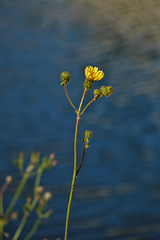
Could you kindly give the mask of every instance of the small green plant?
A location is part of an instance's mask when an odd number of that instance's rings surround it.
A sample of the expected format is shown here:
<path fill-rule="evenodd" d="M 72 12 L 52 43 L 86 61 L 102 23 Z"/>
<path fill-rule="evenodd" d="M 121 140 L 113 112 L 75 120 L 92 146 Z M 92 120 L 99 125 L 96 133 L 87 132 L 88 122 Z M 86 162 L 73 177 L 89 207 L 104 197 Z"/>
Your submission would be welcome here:
<path fill-rule="evenodd" d="M 99 89 L 95 89 L 93 93 L 93 98 L 81 111 L 84 98 L 85 96 L 87 91 L 92 88 L 94 82 L 96 81 L 100 81 L 104 76 L 104 72 L 100 70 L 98 70 L 98 67 L 87 66 L 85 69 L 85 79 L 83 84 L 84 88 L 84 89 L 80 103 L 78 108 L 75 107 L 70 98 L 67 89 L 67 85 L 70 81 L 70 73 L 67 71 L 62 72 L 61 75 L 61 85 L 63 85 L 66 93 L 66 95 L 71 105 L 74 109 L 76 113 L 76 124 L 75 128 L 74 145 L 74 167 L 72 180 L 70 193 L 67 211 L 66 220 L 65 231 L 65 235 L 64 239 L 67 240 L 68 238 L 68 232 L 70 213 L 71 207 L 74 189 L 75 187 L 76 178 L 79 173 L 80 170 L 83 162 L 86 150 L 89 146 L 89 138 L 91 138 L 92 134 L 92 132 L 88 130 L 85 131 L 84 136 L 82 140 L 84 143 L 84 148 L 81 160 L 78 166 L 77 161 L 77 140 L 78 132 L 79 122 L 82 116 L 88 107 L 95 101 L 103 96 L 107 97 L 113 93 L 113 88 L 110 86 L 103 86 Z"/>
<path fill-rule="evenodd" d="M 10 203 L 7 209 L 4 212 L 3 205 L 3 201 L 4 193 L 8 186 L 12 181 L 12 176 L 7 176 L 4 184 L 0 190 L 0 240 L 2 240 L 4 235 L 6 238 L 10 238 L 9 233 L 4 232 L 4 229 L 8 224 L 10 220 L 16 220 L 18 217 L 18 213 L 13 210 L 19 198 L 21 193 L 24 189 L 26 183 L 29 178 L 34 177 L 35 180 L 33 190 L 32 196 L 27 197 L 25 205 L 23 206 L 23 210 L 24 214 L 17 229 L 12 237 L 12 240 L 16 240 L 20 238 L 19 237 L 29 217 L 34 210 L 37 216 L 34 223 L 32 227 L 28 233 L 23 240 L 29 240 L 33 236 L 37 229 L 42 219 L 51 217 L 52 210 L 46 210 L 48 203 L 52 196 L 51 192 L 44 192 L 44 190 L 40 183 L 42 175 L 45 170 L 50 170 L 56 165 L 56 161 L 54 158 L 54 154 L 50 154 L 49 158 L 47 156 L 40 159 L 40 153 L 32 153 L 28 166 L 24 169 L 24 154 L 20 153 L 18 159 L 14 160 L 14 164 L 18 167 L 22 177 L 20 182 Z"/>

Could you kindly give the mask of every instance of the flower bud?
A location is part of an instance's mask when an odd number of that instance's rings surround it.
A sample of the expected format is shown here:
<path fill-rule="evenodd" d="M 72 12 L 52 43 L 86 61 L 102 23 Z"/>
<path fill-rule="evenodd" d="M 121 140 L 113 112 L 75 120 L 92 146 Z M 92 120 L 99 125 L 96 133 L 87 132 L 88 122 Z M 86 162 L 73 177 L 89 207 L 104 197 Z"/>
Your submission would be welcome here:
<path fill-rule="evenodd" d="M 57 164 L 57 161 L 55 160 L 53 160 L 51 164 L 54 168 Z"/>
<path fill-rule="evenodd" d="M 101 90 L 97 89 L 95 89 L 94 92 L 94 99 L 96 99 L 100 98 L 102 94 Z"/>
<path fill-rule="evenodd" d="M 55 158 L 55 154 L 53 153 L 52 152 L 49 156 L 49 158 L 54 159 Z"/>
<path fill-rule="evenodd" d="M 50 192 L 46 192 L 43 197 L 44 199 L 44 200 L 48 202 L 52 197 L 52 193 Z"/>
<path fill-rule="evenodd" d="M 86 130 L 84 134 L 85 138 L 87 138 L 87 139 L 92 137 L 92 132 L 88 130 Z"/>
<path fill-rule="evenodd" d="M 32 200 L 31 196 L 28 196 L 26 200 L 26 202 L 30 204 L 32 201 Z"/>
<path fill-rule="evenodd" d="M 24 153 L 22 152 L 19 154 L 19 158 L 14 160 L 14 164 L 15 164 L 21 172 L 23 169 L 24 157 Z"/>
<path fill-rule="evenodd" d="M 89 90 L 93 85 L 93 81 L 86 79 L 84 82 L 83 87 L 84 85 L 85 90 Z"/>
<path fill-rule="evenodd" d="M 8 234 L 10 233 L 4 232 L 3 231 L 3 235 L 7 238 L 9 238 L 10 235 Z"/>
<path fill-rule="evenodd" d="M 25 213 L 30 214 L 31 210 L 32 212 L 31 205 L 31 201 L 32 201 L 31 197 L 28 197 L 24 206 L 23 205 L 23 209 Z"/>
<path fill-rule="evenodd" d="M 108 96 L 112 94 L 113 92 L 114 91 L 112 86 L 102 86 L 101 89 L 102 93 L 104 96 Z"/>
<path fill-rule="evenodd" d="M 17 220 L 18 218 L 18 213 L 19 212 L 15 211 L 11 213 L 10 219 L 13 220 Z"/>
<path fill-rule="evenodd" d="M 43 186 L 39 186 L 35 189 L 36 193 L 40 194 L 41 193 L 42 193 L 44 189 Z"/>
<path fill-rule="evenodd" d="M 32 153 L 31 156 L 30 162 L 34 164 L 38 164 L 40 160 L 40 152 L 34 152 L 36 153 Z"/>
<path fill-rule="evenodd" d="M 12 176 L 8 175 L 5 180 L 7 184 L 10 184 L 12 181 Z"/>
<path fill-rule="evenodd" d="M 70 73 L 67 71 L 63 71 L 65 72 L 62 72 L 60 77 L 62 82 L 61 85 L 63 85 L 69 83 L 70 79 Z"/>

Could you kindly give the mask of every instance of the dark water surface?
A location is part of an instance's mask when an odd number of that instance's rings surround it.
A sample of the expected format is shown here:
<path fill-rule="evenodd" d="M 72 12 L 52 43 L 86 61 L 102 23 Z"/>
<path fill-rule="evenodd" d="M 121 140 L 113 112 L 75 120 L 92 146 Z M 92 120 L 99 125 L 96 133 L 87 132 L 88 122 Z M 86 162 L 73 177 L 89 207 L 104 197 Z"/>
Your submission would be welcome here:
<path fill-rule="evenodd" d="M 46 174 L 43 180 L 43 185 L 53 193 L 53 199 L 50 205 L 54 211 L 52 218 L 42 222 L 41 227 L 33 239 L 38 240 L 45 238 L 54 240 L 58 237 L 63 238 L 66 211 L 73 167 L 73 144 L 75 117 L 72 109 L 67 100 L 59 79 L 60 73 L 65 70 L 70 71 L 72 79 L 67 88 L 73 102 L 78 105 L 83 90 L 84 70 L 85 66 L 90 65 L 97 66 L 105 72 L 104 81 L 95 83 L 95 89 L 103 85 L 112 85 L 116 92 L 108 99 L 101 99 L 93 104 L 84 115 L 80 123 L 79 144 L 83 133 L 87 128 L 94 132 L 91 141 L 91 147 L 87 152 L 83 167 L 78 177 L 71 214 L 69 240 L 97 240 L 120 239 L 128 240 L 151 239 L 160 239 L 160 106 L 160 82 L 159 78 L 160 68 L 160 31 L 159 27 L 160 17 L 160 2 L 155 0 L 151 1 L 110 0 L 102 1 L 70 1 L 60 0 L 50 1 L 34 0 L 20 1 L 0 0 L 0 7 L 0 149 L 1 166 L 0 171 L 0 184 L 2 185 L 6 175 L 11 174 L 14 178 L 12 186 L 7 193 L 5 205 L 14 190 L 19 178 L 15 166 L 11 163 L 21 150 L 25 152 L 26 160 L 32 151 L 40 151 L 42 155 L 55 153 L 58 164 L 52 173 Z M 14 222 L 9 226 L 8 230 L 12 235 L 18 222 Z M 32 218 L 23 233 L 21 239 L 32 225 Z M 92 91 L 88 91 L 86 99 L 86 104 L 92 97 Z M 20 200 L 23 205 L 25 201 L 25 193 Z M 32 180 L 28 186 L 28 193 L 32 184 Z M 81 155 L 82 146 L 79 151 Z"/>

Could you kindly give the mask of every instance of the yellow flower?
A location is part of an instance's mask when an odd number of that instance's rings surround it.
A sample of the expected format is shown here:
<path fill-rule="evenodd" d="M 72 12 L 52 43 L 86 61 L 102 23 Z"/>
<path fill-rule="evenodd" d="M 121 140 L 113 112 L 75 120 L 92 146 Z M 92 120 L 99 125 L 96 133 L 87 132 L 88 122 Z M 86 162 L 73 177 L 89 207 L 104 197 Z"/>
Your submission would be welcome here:
<path fill-rule="evenodd" d="M 98 70 L 98 67 L 88 66 L 85 68 L 85 75 L 87 80 L 93 81 L 97 81 L 101 80 L 104 76 L 104 72 L 100 70 Z"/>

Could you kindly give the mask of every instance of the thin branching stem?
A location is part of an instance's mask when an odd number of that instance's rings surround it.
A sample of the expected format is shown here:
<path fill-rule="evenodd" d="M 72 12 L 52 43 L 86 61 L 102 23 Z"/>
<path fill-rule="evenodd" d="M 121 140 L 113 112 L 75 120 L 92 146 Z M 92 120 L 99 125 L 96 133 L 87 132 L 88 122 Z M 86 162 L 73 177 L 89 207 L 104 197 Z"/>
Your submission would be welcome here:
<path fill-rule="evenodd" d="M 17 240 L 19 237 L 24 227 L 29 216 L 33 210 L 36 205 L 38 201 L 38 196 L 35 196 L 30 206 L 30 208 L 28 212 L 27 211 L 25 212 L 23 217 L 18 228 L 17 229 L 17 230 L 14 235 L 12 240 Z"/>
<path fill-rule="evenodd" d="M 76 178 L 78 174 L 82 166 L 82 165 L 84 158 L 86 150 L 86 147 L 84 147 L 82 158 L 76 173 Z"/>
<path fill-rule="evenodd" d="M 40 224 L 41 220 L 41 219 L 42 218 L 38 217 L 35 222 L 31 229 L 27 235 L 24 239 L 25 240 L 27 240 L 32 239 L 30 238 L 34 235 L 38 228 Z"/>
<path fill-rule="evenodd" d="M 24 214 L 24 215 L 16 232 L 15 233 L 14 238 L 13 236 L 13 240 L 17 240 L 22 231 L 27 220 L 29 216 L 35 207 L 39 199 L 37 192 L 37 190 L 40 184 L 41 176 L 42 178 L 42 173 L 43 171 L 41 167 L 38 168 L 40 169 L 38 169 L 36 178 L 34 188 L 34 197 L 32 202 L 30 206 L 29 212 L 26 211 Z"/>
<path fill-rule="evenodd" d="M 68 238 L 68 231 L 69 221 L 71 206 L 73 195 L 75 183 L 76 178 L 77 164 L 77 138 L 78 130 L 79 120 L 80 120 L 78 116 L 77 117 L 77 118 L 75 130 L 74 148 L 74 167 L 72 181 L 70 193 L 68 205 L 66 220 L 65 233 L 65 240 L 69 239 Z"/>
<path fill-rule="evenodd" d="M 2 240 L 3 236 L 3 224 L 4 223 L 0 222 L 0 240 Z"/>
<path fill-rule="evenodd" d="M 1 189 L 0 190 L 0 216 L 4 215 L 3 214 L 3 195 L 8 186 L 9 185 L 5 182 Z"/>
<path fill-rule="evenodd" d="M 76 124 L 75 129 L 74 146 L 74 167 L 72 181 L 70 193 L 68 205 L 66 218 L 65 233 L 65 238 L 63 239 L 67 240 L 68 238 L 68 234 L 69 220 L 71 207 L 73 195 L 75 185 L 77 169 L 77 143 L 78 129 L 80 118 L 80 113 L 82 105 L 86 92 L 85 88 L 81 99 L 81 100 L 77 114 Z"/>
<path fill-rule="evenodd" d="M 81 117 L 86 110 L 96 99 L 92 99 L 86 106 L 80 114 Z"/>
<path fill-rule="evenodd" d="M 78 112 L 78 111 L 72 102 L 69 96 L 67 89 L 66 84 L 64 84 L 64 88 L 66 93 L 66 95 L 72 107 L 75 109 L 76 113 Z"/>
<path fill-rule="evenodd" d="M 78 117 L 80 117 L 80 113 L 83 101 L 84 101 L 84 98 L 87 90 L 85 88 L 81 99 L 81 100 L 78 111 Z"/>
<path fill-rule="evenodd" d="M 7 217 L 9 216 L 17 201 L 23 189 L 26 182 L 29 177 L 29 173 L 25 173 L 23 176 L 23 177 L 17 189 L 15 194 L 14 195 L 12 200 L 6 211 L 5 216 Z"/>
<path fill-rule="evenodd" d="M 40 166 L 37 171 L 37 174 L 34 187 L 34 196 L 36 196 L 38 188 L 40 184 L 40 182 L 42 175 L 43 171 Z"/>
<path fill-rule="evenodd" d="M 8 182 L 7 184 L 6 181 L 0 190 L 0 215 L 2 218 L 3 214 L 3 195 L 8 186 Z M 3 220 L 0 220 L 0 240 L 2 239 L 3 233 Z"/>

